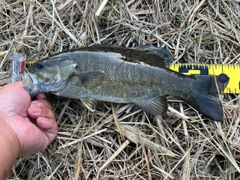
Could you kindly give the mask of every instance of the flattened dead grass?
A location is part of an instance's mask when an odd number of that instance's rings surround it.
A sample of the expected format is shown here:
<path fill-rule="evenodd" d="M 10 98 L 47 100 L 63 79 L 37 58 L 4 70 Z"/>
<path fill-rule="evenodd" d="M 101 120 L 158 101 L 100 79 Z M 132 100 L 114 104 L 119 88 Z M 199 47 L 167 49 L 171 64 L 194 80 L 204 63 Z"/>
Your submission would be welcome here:
<path fill-rule="evenodd" d="M 130 104 L 113 104 L 103 103 L 96 113 L 91 113 L 76 100 L 70 100 L 49 95 L 50 100 L 53 105 L 59 126 L 58 138 L 44 151 L 30 156 L 18 158 L 8 179 L 179 179 L 240 179 L 240 133 L 239 129 L 240 117 L 240 95 L 220 95 L 223 103 L 225 117 L 222 123 L 216 123 L 203 118 L 189 106 L 181 102 L 169 102 L 168 117 L 161 118 L 149 116 Z M 26 0 L 1 0 L 0 8 L 0 86 L 7 84 L 9 77 L 9 65 L 13 51 L 25 53 L 29 59 L 39 60 L 52 54 L 66 50 L 98 43 L 131 47 L 144 44 L 149 44 L 160 47 L 164 47 L 171 53 L 174 63 L 184 62 L 195 63 L 240 64 L 240 5 L 238 0 L 212 1 L 208 0 L 184 1 L 131 0 L 104 1 L 92 0 L 85 1 L 69 0 L 38 0 L 34 1 Z"/>

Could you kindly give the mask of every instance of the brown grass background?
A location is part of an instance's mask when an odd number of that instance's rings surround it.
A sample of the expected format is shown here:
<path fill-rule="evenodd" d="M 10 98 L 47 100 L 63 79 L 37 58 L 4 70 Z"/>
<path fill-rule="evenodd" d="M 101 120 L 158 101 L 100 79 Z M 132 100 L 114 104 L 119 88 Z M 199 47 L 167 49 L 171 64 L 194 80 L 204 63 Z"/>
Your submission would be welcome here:
<path fill-rule="evenodd" d="M 150 116 L 130 104 L 113 104 L 105 103 L 101 104 L 97 112 L 92 113 L 82 106 L 79 101 L 61 98 L 49 94 L 49 99 L 53 105 L 59 127 L 59 132 L 57 137 L 46 150 L 30 156 L 20 157 L 16 162 L 8 179 L 185 179 L 236 179 L 240 179 L 240 133 L 239 129 L 240 115 L 240 95 L 227 94 L 220 97 L 223 103 L 224 113 L 224 119 L 222 123 L 216 123 L 201 116 L 189 106 L 182 102 L 170 102 L 168 116 L 163 118 Z M 240 64 L 240 4 L 239 0 L 145 0 L 108 0 L 98 17 L 96 13 L 103 1 L 99 0 L 0 0 L 0 87 L 9 82 L 10 63 L 13 52 L 25 53 L 29 59 L 39 60 L 55 53 L 92 44 L 110 44 L 129 47 L 146 44 L 150 44 L 159 47 L 164 47 L 171 53 L 173 63 L 185 62 L 192 63 Z M 122 133 L 115 126 L 119 123 Z"/>

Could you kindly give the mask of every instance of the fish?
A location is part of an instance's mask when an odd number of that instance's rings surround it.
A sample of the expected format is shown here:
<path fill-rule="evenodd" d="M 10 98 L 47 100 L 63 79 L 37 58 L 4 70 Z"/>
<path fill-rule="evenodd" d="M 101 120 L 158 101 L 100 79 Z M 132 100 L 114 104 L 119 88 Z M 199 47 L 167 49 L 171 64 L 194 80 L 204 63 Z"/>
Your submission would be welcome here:
<path fill-rule="evenodd" d="M 182 99 L 206 117 L 218 122 L 221 122 L 223 118 L 223 108 L 219 97 L 216 79 L 214 76 L 206 75 L 184 75 L 171 70 L 167 66 L 171 60 L 169 53 L 163 48 L 157 48 L 153 46 L 141 46 L 133 48 L 129 48 L 117 46 L 101 45 L 85 47 L 56 54 L 42 60 L 38 61 L 27 68 L 21 74 L 22 81 L 26 90 L 32 97 L 40 93 L 51 93 L 58 96 L 74 99 L 80 99 L 89 110 L 94 111 L 98 101 L 118 103 L 131 103 L 136 105 L 146 112 L 155 116 L 161 116 L 165 114 L 168 108 L 168 104 L 167 97 L 172 96 L 177 97 Z"/>

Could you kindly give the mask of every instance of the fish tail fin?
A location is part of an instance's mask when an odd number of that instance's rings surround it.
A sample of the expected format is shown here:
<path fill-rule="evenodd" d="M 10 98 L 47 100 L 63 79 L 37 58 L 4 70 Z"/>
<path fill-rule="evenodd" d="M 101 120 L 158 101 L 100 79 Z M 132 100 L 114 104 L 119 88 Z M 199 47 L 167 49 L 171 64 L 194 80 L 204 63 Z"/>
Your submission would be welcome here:
<path fill-rule="evenodd" d="M 223 111 L 221 102 L 219 98 L 217 87 L 214 76 L 202 75 L 197 75 L 194 77 L 198 80 L 194 83 L 195 87 L 199 87 L 194 89 L 192 95 L 193 97 L 188 100 L 189 104 L 200 111 L 202 114 L 214 120 L 214 121 L 221 122 L 223 117 Z"/>

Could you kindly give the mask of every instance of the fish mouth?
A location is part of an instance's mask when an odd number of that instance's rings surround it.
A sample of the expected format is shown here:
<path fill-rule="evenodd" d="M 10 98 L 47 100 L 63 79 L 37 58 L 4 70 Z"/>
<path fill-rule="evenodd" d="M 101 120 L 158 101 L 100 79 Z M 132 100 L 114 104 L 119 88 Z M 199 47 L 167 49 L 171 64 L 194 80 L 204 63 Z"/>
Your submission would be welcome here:
<path fill-rule="evenodd" d="M 26 70 L 25 71 L 21 73 L 21 80 L 23 81 L 23 85 L 25 89 L 31 97 L 33 97 L 40 93 L 52 92 L 51 93 L 57 92 L 65 88 L 67 84 L 68 80 L 63 80 L 59 77 L 56 78 L 56 80 L 51 82 L 51 84 L 47 84 L 46 82 L 41 83 L 37 77 L 37 76 L 31 73 Z"/>
<path fill-rule="evenodd" d="M 28 74 L 30 73 L 26 71 L 22 73 L 21 74 L 21 80 L 23 81 L 23 85 L 25 89 L 30 95 L 30 96 L 34 97 L 36 95 L 40 93 L 42 88 L 40 84 L 39 86 L 37 79 L 32 74 Z"/>

